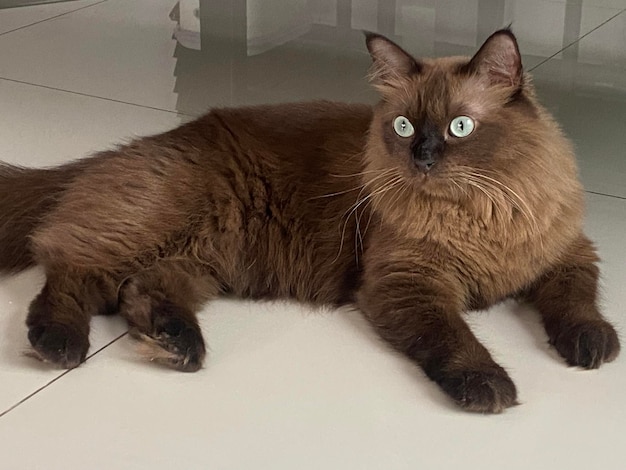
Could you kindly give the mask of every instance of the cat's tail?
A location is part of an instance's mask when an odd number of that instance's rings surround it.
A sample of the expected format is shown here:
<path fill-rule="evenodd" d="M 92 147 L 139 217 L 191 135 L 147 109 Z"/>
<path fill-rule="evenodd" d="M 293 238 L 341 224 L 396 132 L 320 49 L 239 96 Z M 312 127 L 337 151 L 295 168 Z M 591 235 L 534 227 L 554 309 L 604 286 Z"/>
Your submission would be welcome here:
<path fill-rule="evenodd" d="M 46 213 L 53 209 L 75 171 L 72 165 L 65 167 L 49 169 L 31 169 L 15 166 L 0 162 L 0 273 L 12 273 L 24 270 L 35 263 L 29 247 L 30 236 L 39 224 Z"/>

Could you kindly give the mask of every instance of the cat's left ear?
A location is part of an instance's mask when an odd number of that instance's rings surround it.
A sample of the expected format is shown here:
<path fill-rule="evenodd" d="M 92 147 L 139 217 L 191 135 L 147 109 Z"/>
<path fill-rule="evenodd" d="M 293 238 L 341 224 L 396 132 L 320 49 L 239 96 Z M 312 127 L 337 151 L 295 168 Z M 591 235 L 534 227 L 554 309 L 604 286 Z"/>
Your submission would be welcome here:
<path fill-rule="evenodd" d="M 420 63 L 408 53 L 392 41 L 385 37 L 376 33 L 369 32 L 365 32 L 366 40 L 366 44 L 373 61 L 373 67 L 371 75 L 371 80 L 375 85 L 384 87 L 389 86 L 396 88 L 400 86 L 402 81 L 421 71 L 422 67 Z"/>
<path fill-rule="evenodd" d="M 518 89 L 522 82 L 522 68 L 521 57 L 516 39 L 513 33 L 508 29 L 504 29 L 496 32 L 489 37 L 470 61 L 463 69 L 468 72 L 477 74 L 488 78 L 490 84 Z"/>

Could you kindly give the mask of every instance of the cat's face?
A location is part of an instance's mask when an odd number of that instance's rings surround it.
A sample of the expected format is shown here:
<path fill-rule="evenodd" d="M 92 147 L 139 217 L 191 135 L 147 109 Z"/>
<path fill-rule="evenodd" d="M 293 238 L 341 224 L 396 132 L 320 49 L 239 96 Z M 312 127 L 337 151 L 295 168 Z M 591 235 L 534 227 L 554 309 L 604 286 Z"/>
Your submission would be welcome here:
<path fill-rule="evenodd" d="M 534 102 L 533 93 L 522 74 L 521 59 L 514 36 L 506 29 L 491 36 L 473 58 L 415 59 L 393 43 L 378 35 L 368 35 L 368 47 L 374 60 L 372 80 L 384 99 L 377 106 L 370 132 L 369 151 L 370 169 L 389 172 L 421 191 L 434 195 L 459 198 L 478 188 L 490 188 L 499 184 L 510 185 L 517 175 L 530 174 L 545 167 L 544 151 L 534 152 L 533 148 L 542 146 L 546 127 L 554 127 L 551 121 L 546 123 L 545 118 Z"/>

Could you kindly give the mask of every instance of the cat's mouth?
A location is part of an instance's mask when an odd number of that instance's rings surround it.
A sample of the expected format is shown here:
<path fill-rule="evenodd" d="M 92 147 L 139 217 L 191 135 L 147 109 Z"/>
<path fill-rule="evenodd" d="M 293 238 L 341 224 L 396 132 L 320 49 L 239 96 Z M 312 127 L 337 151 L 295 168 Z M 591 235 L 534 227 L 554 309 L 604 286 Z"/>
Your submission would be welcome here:
<path fill-rule="evenodd" d="M 430 170 L 425 172 L 413 167 L 409 178 L 416 191 L 431 196 L 448 199 L 457 199 L 458 193 L 463 193 L 453 175 L 446 166 L 439 162 L 431 166 Z"/>
<path fill-rule="evenodd" d="M 431 196 L 436 196 L 443 192 L 444 192 L 442 186 L 448 186 L 446 185 L 442 185 L 443 179 L 439 177 L 436 171 L 422 172 L 423 171 L 414 170 L 410 176 L 411 185 L 415 188 L 416 192 Z"/>
<path fill-rule="evenodd" d="M 441 180 L 440 175 L 442 169 L 440 164 L 436 162 L 433 162 L 427 165 L 421 165 L 413 164 L 412 167 L 411 176 L 414 181 L 421 184 L 435 184 L 436 182 Z"/>

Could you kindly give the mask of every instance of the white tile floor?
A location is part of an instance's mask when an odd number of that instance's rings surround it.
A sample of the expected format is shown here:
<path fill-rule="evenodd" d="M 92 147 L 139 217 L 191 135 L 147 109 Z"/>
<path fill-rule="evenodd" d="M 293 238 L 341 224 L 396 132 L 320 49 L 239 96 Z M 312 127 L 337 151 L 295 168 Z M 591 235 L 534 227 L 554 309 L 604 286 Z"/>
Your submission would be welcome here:
<path fill-rule="evenodd" d="M 85 365 L 66 373 L 48 368 L 22 355 L 27 346 L 24 312 L 44 279 L 38 269 L 0 280 L 0 414 L 0 469 L 161 469 L 432 469 L 463 468 L 500 469 L 626 469 L 626 361 L 623 357 L 595 372 L 568 369 L 548 345 L 534 312 L 510 303 L 469 317 L 475 331 L 516 380 L 523 404 L 501 415 L 486 417 L 461 413 L 414 367 L 382 345 L 355 311 L 315 312 L 297 305 L 220 301 L 207 306 L 200 318 L 211 351 L 206 367 L 196 374 L 179 374 L 140 362 L 119 318 L 95 318 L 92 331 L 92 355 Z M 540 65 L 533 71 L 539 92 L 578 146 L 582 177 L 589 192 L 587 226 L 603 257 L 605 312 L 621 331 L 625 329 L 626 233 L 626 80 L 626 5 L 623 0 L 568 1 L 464 1 L 399 1 L 350 1 L 272 2 L 207 2 L 200 0 L 203 50 L 186 49 L 171 39 L 175 24 L 168 18 L 175 0 L 80 1 L 0 11 L 0 160 L 34 166 L 51 165 L 89 154 L 131 137 L 165 130 L 210 106 L 317 98 L 370 101 L 375 98 L 363 79 L 369 61 L 357 28 L 379 29 L 417 51 L 444 54 L 471 51 L 488 32 L 512 21 L 529 67 Z M 194 25 L 183 16 L 195 6 L 182 0 L 181 23 Z"/>

